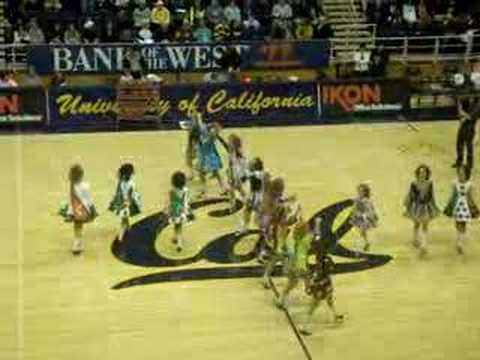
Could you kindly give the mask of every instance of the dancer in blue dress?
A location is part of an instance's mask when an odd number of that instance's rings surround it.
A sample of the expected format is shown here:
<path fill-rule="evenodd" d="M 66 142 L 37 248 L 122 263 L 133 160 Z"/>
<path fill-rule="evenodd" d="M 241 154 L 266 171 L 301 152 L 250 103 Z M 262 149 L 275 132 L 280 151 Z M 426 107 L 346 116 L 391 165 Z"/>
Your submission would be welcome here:
<path fill-rule="evenodd" d="M 199 127 L 199 137 L 198 152 L 199 162 L 200 178 L 202 185 L 202 189 L 198 197 L 203 197 L 206 193 L 207 188 L 206 179 L 207 175 L 211 174 L 217 180 L 221 190 L 221 195 L 226 195 L 227 191 L 222 177 L 219 171 L 224 167 L 216 145 L 216 141 L 221 141 L 219 136 L 220 130 L 220 126 L 218 123 L 214 123 L 208 127 L 201 119 L 201 115 L 199 113 L 196 120 Z"/>

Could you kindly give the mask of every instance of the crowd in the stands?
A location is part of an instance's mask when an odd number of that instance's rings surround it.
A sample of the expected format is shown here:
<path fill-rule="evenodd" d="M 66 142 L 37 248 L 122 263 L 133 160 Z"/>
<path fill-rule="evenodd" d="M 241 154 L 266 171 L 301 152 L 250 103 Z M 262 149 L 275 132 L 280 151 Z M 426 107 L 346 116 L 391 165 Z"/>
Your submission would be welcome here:
<path fill-rule="evenodd" d="M 379 36 L 450 35 L 461 35 L 470 36 L 476 33 L 480 30 L 480 1 L 466 0 L 362 0 L 364 9 L 369 22 L 377 24 Z"/>
<path fill-rule="evenodd" d="M 19 0 L 9 0 L 8 17 L 10 24 L 9 42 L 20 44 L 67 44 L 133 42 L 143 43 L 188 42 L 206 43 L 223 41 L 277 39 L 326 39 L 333 36 L 333 30 L 322 9 L 321 0 Z"/>

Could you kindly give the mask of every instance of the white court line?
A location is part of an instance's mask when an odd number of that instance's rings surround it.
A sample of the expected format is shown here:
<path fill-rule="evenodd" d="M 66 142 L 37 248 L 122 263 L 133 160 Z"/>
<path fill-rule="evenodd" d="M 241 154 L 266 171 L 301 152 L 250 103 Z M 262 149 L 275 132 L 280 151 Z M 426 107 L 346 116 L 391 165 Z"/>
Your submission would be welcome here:
<path fill-rule="evenodd" d="M 24 261 L 24 251 L 23 246 L 24 240 L 23 217 L 23 191 L 22 187 L 23 183 L 23 152 L 22 135 L 17 133 L 16 152 L 16 169 L 17 187 L 16 198 L 18 210 L 17 213 L 17 282 L 18 289 L 17 306 L 17 360 L 24 360 L 24 279 L 23 267 Z"/>

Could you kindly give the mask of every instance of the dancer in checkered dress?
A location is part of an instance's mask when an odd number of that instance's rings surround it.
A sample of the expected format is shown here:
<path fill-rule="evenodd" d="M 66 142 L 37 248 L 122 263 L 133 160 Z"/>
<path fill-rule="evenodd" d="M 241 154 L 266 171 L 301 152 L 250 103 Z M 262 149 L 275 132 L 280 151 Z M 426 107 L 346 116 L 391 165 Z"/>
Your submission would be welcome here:
<path fill-rule="evenodd" d="M 363 241 L 363 250 L 368 251 L 370 247 L 367 232 L 372 228 L 376 227 L 378 222 L 378 217 L 371 199 L 371 190 L 369 184 L 363 183 L 358 185 L 357 190 L 358 196 L 354 199 L 354 203 L 350 219 L 350 223 L 357 228 Z M 357 244 L 357 249 L 362 245 Z"/>
<path fill-rule="evenodd" d="M 415 171 L 415 180 L 410 184 L 409 191 L 404 201 L 405 209 L 405 216 L 412 220 L 414 224 L 414 235 L 413 244 L 415 248 L 420 248 L 420 255 L 424 257 L 427 253 L 427 236 L 429 223 L 441 213 L 437 206 L 435 200 L 433 183 L 431 179 L 431 170 L 427 165 L 421 164 Z"/>
<path fill-rule="evenodd" d="M 472 184 L 467 178 L 467 171 L 466 167 L 462 165 L 457 168 L 457 181 L 454 183 L 451 197 L 444 211 L 445 215 L 454 219 L 457 232 L 457 251 L 460 255 L 464 254 L 465 240 L 467 228 L 467 224 L 473 219 L 479 218 L 480 212 L 478 206 L 474 202 Z"/>

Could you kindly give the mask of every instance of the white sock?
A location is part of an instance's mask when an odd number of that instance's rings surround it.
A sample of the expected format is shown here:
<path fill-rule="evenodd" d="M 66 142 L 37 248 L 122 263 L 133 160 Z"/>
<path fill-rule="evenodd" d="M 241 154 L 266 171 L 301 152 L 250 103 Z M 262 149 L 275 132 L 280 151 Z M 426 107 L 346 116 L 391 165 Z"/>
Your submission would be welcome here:
<path fill-rule="evenodd" d="M 426 250 L 427 246 L 427 232 L 420 230 L 419 233 L 419 240 L 420 248 Z"/>
<path fill-rule="evenodd" d="M 463 251 L 465 244 L 465 234 L 463 233 L 458 232 L 457 235 L 457 247 L 461 248 Z"/>

